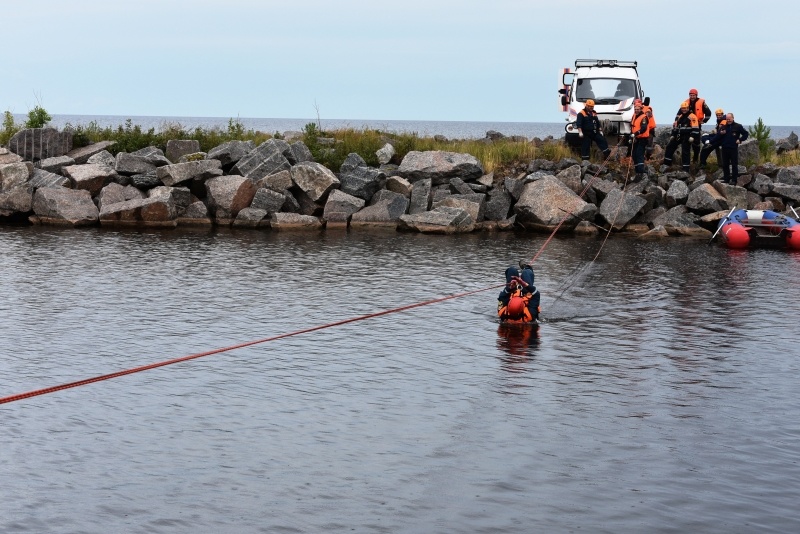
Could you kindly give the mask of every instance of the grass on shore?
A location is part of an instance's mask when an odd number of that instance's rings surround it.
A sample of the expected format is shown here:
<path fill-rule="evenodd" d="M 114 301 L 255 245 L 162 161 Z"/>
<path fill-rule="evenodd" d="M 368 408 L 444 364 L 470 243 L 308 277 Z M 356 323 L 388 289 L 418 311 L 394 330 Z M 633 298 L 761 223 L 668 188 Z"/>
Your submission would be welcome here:
<path fill-rule="evenodd" d="M 503 138 L 498 140 L 474 139 L 451 140 L 439 137 L 421 137 L 415 133 L 396 133 L 370 129 L 355 129 L 351 128 L 322 131 L 313 123 L 308 123 L 298 138 L 309 147 L 316 161 L 336 172 L 350 153 L 357 153 L 372 167 L 380 166 L 375 152 L 390 142 L 396 151 L 391 163 L 399 164 L 408 152 L 437 150 L 471 154 L 479 160 L 487 173 L 512 168 L 538 158 L 556 161 L 568 157 L 576 157 L 575 153 L 560 140 L 535 142 L 513 138 Z M 102 141 L 113 141 L 114 145 L 108 150 L 113 154 L 120 152 L 132 152 L 152 145 L 165 151 L 168 140 L 198 140 L 201 151 L 206 152 L 225 142 L 235 140 L 253 141 L 257 146 L 270 138 L 282 138 L 281 132 L 268 133 L 246 129 L 238 119 L 229 119 L 227 128 L 218 127 L 187 129 L 177 123 L 163 123 L 159 129 L 152 128 L 145 130 L 128 119 L 125 124 L 114 127 L 101 127 L 94 121 L 85 125 L 67 126 L 73 133 L 73 146 L 78 147 Z M 762 158 L 762 163 L 771 162 L 780 166 L 800 165 L 800 153 L 794 151 L 777 155 L 773 152 Z M 0 135 L 0 144 L 4 143 L 24 126 L 13 124 L 13 119 L 7 111 Z"/>

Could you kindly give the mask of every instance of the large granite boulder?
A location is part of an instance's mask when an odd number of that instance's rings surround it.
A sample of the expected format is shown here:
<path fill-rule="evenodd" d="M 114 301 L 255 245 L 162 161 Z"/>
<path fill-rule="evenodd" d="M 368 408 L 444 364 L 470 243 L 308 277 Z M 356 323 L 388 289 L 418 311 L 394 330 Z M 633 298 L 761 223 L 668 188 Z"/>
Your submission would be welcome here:
<path fill-rule="evenodd" d="M 580 165 L 573 165 L 558 173 L 556 177 L 560 180 L 575 193 L 580 194 L 584 188 L 582 181 L 582 170 Z"/>
<path fill-rule="evenodd" d="M 256 149 L 256 144 L 252 141 L 240 141 L 228 141 L 210 150 L 207 155 L 207 159 L 214 159 L 219 160 L 224 169 L 229 169 L 239 162 L 242 158 Z"/>
<path fill-rule="evenodd" d="M 100 192 L 95 198 L 98 208 L 102 212 L 105 207 L 135 199 L 142 199 L 146 198 L 146 194 L 140 190 L 130 185 L 124 186 L 117 183 L 110 183 L 102 188 Z"/>
<path fill-rule="evenodd" d="M 687 198 L 686 207 L 693 212 L 702 215 L 723 210 L 729 207 L 727 201 L 724 196 L 719 193 L 711 184 L 703 184 L 690 192 Z"/>
<path fill-rule="evenodd" d="M 113 168 L 116 164 L 116 158 L 111 153 L 106 150 L 102 150 L 94 154 L 89 157 L 84 161 L 76 160 L 76 164 L 87 163 L 98 164 L 102 164 Z"/>
<path fill-rule="evenodd" d="M 158 187 L 149 191 L 147 198 L 137 198 L 119 203 L 104 206 L 99 213 L 99 218 L 101 225 L 108 226 L 124 225 L 143 226 L 175 226 L 177 211 L 172 195 L 168 187 Z"/>
<path fill-rule="evenodd" d="M 465 194 L 451 195 L 433 204 L 432 209 L 439 207 L 449 207 L 462 209 L 467 212 L 475 223 L 484 221 L 485 194 L 473 193 L 471 194 Z"/>
<path fill-rule="evenodd" d="M 323 218 L 327 223 L 328 227 L 337 224 L 346 226 L 350 220 L 352 215 L 357 212 L 365 206 L 365 199 L 348 194 L 340 190 L 333 189 L 330 193 L 324 207 Z"/>
<path fill-rule="evenodd" d="M 192 180 L 197 180 L 204 181 L 208 179 L 224 175 L 220 161 L 216 159 L 206 159 L 208 160 L 191 161 L 183 163 L 178 163 L 159 167 L 156 172 L 159 179 L 165 186 L 174 186 Z"/>
<path fill-rule="evenodd" d="M 272 213 L 279 212 L 286 200 L 286 197 L 284 193 L 273 190 L 267 187 L 262 187 L 257 189 L 250 206 L 252 208 L 265 210 L 268 215 Z"/>
<path fill-rule="evenodd" d="M 0 146 L 0 165 L 4 165 L 12 163 L 18 163 L 23 161 L 22 157 L 9 151 L 9 150 Z"/>
<path fill-rule="evenodd" d="M 19 162 L 0 165 L 0 191 L 11 189 L 27 182 L 34 172 L 34 168 L 31 162 Z"/>
<path fill-rule="evenodd" d="M 28 183 L 34 189 L 45 187 L 71 187 L 71 183 L 70 179 L 62 175 L 53 173 L 39 169 L 34 169 Z"/>
<path fill-rule="evenodd" d="M 256 185 L 259 187 L 265 187 L 278 192 L 282 192 L 291 188 L 294 184 L 292 180 L 291 171 L 285 170 L 264 177 L 256 181 Z"/>
<path fill-rule="evenodd" d="M 405 214 L 399 217 L 398 226 L 398 230 L 416 231 L 424 233 L 441 234 L 446 234 L 465 233 L 472 232 L 475 228 L 475 223 L 472 217 L 464 210 L 452 207 L 441 206 L 425 213 L 409 214 Z"/>
<path fill-rule="evenodd" d="M 113 141 L 101 141 L 82 147 L 76 148 L 68 152 L 66 155 L 74 160 L 75 164 L 94 163 L 99 163 L 96 161 L 89 161 L 90 158 L 102 152 L 105 152 L 109 154 L 107 149 L 115 144 Z"/>
<path fill-rule="evenodd" d="M 424 179 L 431 179 L 433 185 L 447 184 L 452 177 L 460 177 L 466 182 L 473 181 L 481 177 L 484 173 L 483 167 L 475 157 L 469 154 L 457 153 L 442 151 L 410 151 L 403 159 L 396 173 L 412 182 Z"/>
<path fill-rule="evenodd" d="M 397 193 L 402 194 L 408 198 L 410 198 L 412 190 L 412 184 L 407 180 L 399 176 L 392 176 L 387 178 L 385 184 L 386 189 Z"/>
<path fill-rule="evenodd" d="M 612 189 L 601 203 L 598 214 L 613 230 L 621 230 L 636 216 L 645 205 L 647 201 L 639 195 L 627 193 L 619 189 Z"/>
<path fill-rule="evenodd" d="M 371 205 L 365 207 L 351 216 L 351 227 L 396 227 L 399 219 L 401 215 L 405 214 L 409 205 L 409 201 L 405 196 L 386 190 L 381 190 L 373 197 Z"/>
<path fill-rule="evenodd" d="M 313 202 L 324 202 L 328 194 L 331 190 L 340 186 L 340 182 L 334 173 L 321 164 L 314 162 L 301 162 L 291 168 L 291 174 L 293 183 L 309 197 Z"/>
<path fill-rule="evenodd" d="M 412 185 L 408 214 L 414 214 L 423 213 L 430 210 L 433 198 L 432 191 L 432 179 L 423 179 L 415 182 Z"/>
<path fill-rule="evenodd" d="M 340 189 L 344 192 L 362 199 L 369 201 L 376 192 L 383 187 L 387 176 L 379 170 L 364 166 L 360 166 L 346 172 L 341 172 L 338 178 L 340 182 Z"/>
<path fill-rule="evenodd" d="M 32 207 L 34 190 L 29 184 L 23 184 L 7 190 L 0 191 L 0 217 L 12 217 L 16 214 L 24 214 L 31 211 Z"/>
<path fill-rule="evenodd" d="M 52 157 L 65 155 L 72 150 L 72 133 L 68 131 L 60 132 L 53 128 L 26 128 L 18 132 L 11 137 L 6 145 L 10 151 L 20 156 L 23 160 L 33 162 Z"/>
<path fill-rule="evenodd" d="M 288 144 L 281 140 L 271 139 L 266 141 L 240 159 L 233 167 L 232 172 L 243 176 L 255 181 L 268 175 L 276 173 L 282 170 L 287 170 L 291 168 L 291 164 L 285 156 L 283 152 L 287 150 Z M 208 157 L 211 158 L 211 152 Z"/>
<path fill-rule="evenodd" d="M 218 220 L 234 219 L 240 210 L 250 206 L 256 192 L 256 187 L 254 182 L 246 177 L 235 175 L 217 177 L 207 180 L 205 184 L 207 192 L 207 204 L 210 211 Z"/>
<path fill-rule="evenodd" d="M 681 204 L 685 204 L 687 200 L 690 191 L 688 186 L 685 182 L 678 180 L 674 180 L 670 185 L 666 193 L 665 201 L 668 208 L 671 208 Z"/>
<path fill-rule="evenodd" d="M 107 166 L 95 164 L 84 164 L 80 165 L 65 166 L 62 170 L 64 175 L 70 179 L 73 189 L 80 189 L 89 191 L 92 196 L 96 195 L 107 184 L 111 182 L 116 174 L 115 170 Z"/>
<path fill-rule="evenodd" d="M 301 141 L 292 142 L 288 152 L 285 151 L 284 154 L 292 165 L 307 161 L 314 161 L 313 155 L 308 147 Z"/>
<path fill-rule="evenodd" d="M 178 162 L 182 156 L 195 153 L 200 152 L 200 144 L 198 140 L 168 140 L 166 146 L 165 157 L 171 162 Z"/>
<path fill-rule="evenodd" d="M 520 198 L 513 208 L 518 222 L 530 229 L 544 231 L 551 231 L 558 227 L 560 232 L 573 230 L 578 223 L 584 220 L 593 220 L 597 210 L 596 206 L 586 202 L 560 180 L 554 176 L 546 176 L 539 180 L 526 184 Z"/>
<path fill-rule="evenodd" d="M 145 155 L 140 155 L 132 153 L 121 152 L 116 155 L 114 170 L 120 174 L 130 176 L 140 174 L 144 174 L 156 170 L 157 166 L 152 162 L 151 158 Z"/>
<path fill-rule="evenodd" d="M 70 157 L 64 155 L 43 159 L 38 161 L 35 166 L 46 171 L 57 174 L 62 174 L 62 167 L 73 165 L 75 164 L 75 160 Z"/>
<path fill-rule="evenodd" d="M 487 200 L 484 207 L 484 219 L 492 221 L 502 221 L 507 219 L 512 206 L 512 197 L 504 188 L 494 188 L 489 191 Z"/>
<path fill-rule="evenodd" d="M 270 226 L 276 230 L 318 230 L 323 227 L 322 222 L 316 217 L 308 215 L 303 215 L 295 213 L 287 213 L 280 212 L 274 213 L 270 216 Z"/>
<path fill-rule="evenodd" d="M 76 190 L 64 188 L 53 187 L 39 189 L 34 193 L 33 210 L 40 223 L 45 224 L 71 226 L 75 227 L 93 225 L 97 223 L 99 216 L 98 210 L 92 200 L 91 195 L 88 190 Z"/>

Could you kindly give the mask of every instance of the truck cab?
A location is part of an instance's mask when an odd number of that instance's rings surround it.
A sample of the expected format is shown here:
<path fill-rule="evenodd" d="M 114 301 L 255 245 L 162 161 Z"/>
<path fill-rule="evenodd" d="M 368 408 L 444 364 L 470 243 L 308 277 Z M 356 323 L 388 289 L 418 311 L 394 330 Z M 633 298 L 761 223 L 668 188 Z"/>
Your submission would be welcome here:
<path fill-rule="evenodd" d="M 583 109 L 585 101 L 592 99 L 595 103 L 594 109 L 598 115 L 606 135 L 622 135 L 630 133 L 630 123 L 634 113 L 633 103 L 636 98 L 646 100 L 639 81 L 636 61 L 629 61 L 594 59 L 577 59 L 574 70 L 562 69 L 562 86 L 559 91 L 562 110 L 567 112 L 565 131 L 565 140 L 574 147 L 581 143 L 575 125 L 578 113 Z"/>

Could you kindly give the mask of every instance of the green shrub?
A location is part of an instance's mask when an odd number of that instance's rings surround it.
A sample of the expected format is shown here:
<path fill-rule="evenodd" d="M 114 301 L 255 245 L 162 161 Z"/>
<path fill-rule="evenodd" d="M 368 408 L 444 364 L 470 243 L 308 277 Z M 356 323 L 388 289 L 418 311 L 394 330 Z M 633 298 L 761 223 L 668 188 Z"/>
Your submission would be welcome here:
<path fill-rule="evenodd" d="M 15 124 L 13 115 L 10 111 L 6 110 L 4 113 L 4 117 L 3 122 L 2 131 L 0 131 L 0 145 L 4 145 L 8 143 L 9 139 L 18 131 L 21 130 L 19 126 Z"/>
<path fill-rule="evenodd" d="M 760 156 L 765 160 L 768 158 L 774 147 L 774 142 L 771 141 L 770 137 L 771 129 L 764 124 L 763 120 L 759 117 L 755 125 L 748 128 L 748 132 L 753 138 L 757 140 Z"/>
<path fill-rule="evenodd" d="M 33 109 L 28 112 L 28 119 L 25 124 L 25 128 L 43 128 L 52 118 L 48 112 L 37 104 Z"/>

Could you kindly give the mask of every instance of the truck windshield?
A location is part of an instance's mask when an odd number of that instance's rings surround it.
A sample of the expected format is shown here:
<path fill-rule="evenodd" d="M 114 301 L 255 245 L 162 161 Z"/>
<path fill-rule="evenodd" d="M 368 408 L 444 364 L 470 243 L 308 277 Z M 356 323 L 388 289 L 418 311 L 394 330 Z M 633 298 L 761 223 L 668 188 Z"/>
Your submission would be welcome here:
<path fill-rule="evenodd" d="M 624 100 L 637 97 L 635 80 L 626 79 L 604 78 L 592 78 L 590 79 L 578 79 L 575 99 L 580 102 L 584 102 L 589 99 L 593 99 L 596 104 L 616 104 Z"/>

